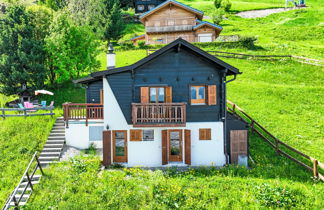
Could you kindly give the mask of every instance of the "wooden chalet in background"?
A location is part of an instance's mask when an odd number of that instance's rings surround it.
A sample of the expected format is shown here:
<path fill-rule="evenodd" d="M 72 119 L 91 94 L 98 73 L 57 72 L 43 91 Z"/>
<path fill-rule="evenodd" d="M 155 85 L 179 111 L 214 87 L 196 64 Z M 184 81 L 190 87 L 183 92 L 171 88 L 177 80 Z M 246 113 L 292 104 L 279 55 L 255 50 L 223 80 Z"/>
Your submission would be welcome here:
<path fill-rule="evenodd" d="M 66 124 L 66 144 L 82 149 L 88 148 L 90 144 L 95 144 L 97 148 L 103 148 L 103 161 L 106 166 L 115 163 L 122 163 L 126 166 L 136 166 L 159 167 L 163 165 L 172 166 L 184 166 L 191 165 L 196 166 L 207 165 L 222 166 L 228 163 L 237 163 L 240 156 L 248 158 L 247 127 L 245 123 L 228 113 L 226 109 L 226 85 L 235 79 L 237 74 L 242 74 L 238 69 L 222 61 L 180 38 L 132 65 L 118 68 L 112 67 L 114 56 L 107 54 L 107 70 L 92 73 L 87 77 L 75 81 L 86 86 L 87 104 L 64 104 L 64 113 Z"/>
<path fill-rule="evenodd" d="M 222 27 L 202 20 L 204 15 L 203 12 L 176 1 L 174 0 L 168 0 L 156 7 L 145 13 L 140 16 L 140 21 L 144 24 L 146 33 L 143 35 L 135 37 L 131 39 L 135 44 L 140 40 L 145 40 L 146 44 L 166 44 L 170 43 L 180 37 L 185 40 L 189 42 L 211 42 L 215 40 L 219 35 L 222 30 Z"/>
<path fill-rule="evenodd" d="M 160 4 L 166 1 L 167 0 L 134 0 L 135 13 L 137 14 L 144 13 L 154 8 Z"/>

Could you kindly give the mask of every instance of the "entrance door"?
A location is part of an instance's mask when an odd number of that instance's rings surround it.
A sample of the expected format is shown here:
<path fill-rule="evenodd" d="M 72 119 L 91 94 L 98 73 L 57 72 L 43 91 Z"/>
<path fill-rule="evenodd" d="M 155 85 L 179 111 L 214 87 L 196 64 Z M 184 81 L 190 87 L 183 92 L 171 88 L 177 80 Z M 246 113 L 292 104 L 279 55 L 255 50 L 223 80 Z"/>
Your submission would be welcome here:
<path fill-rule="evenodd" d="M 175 161 L 177 162 L 182 161 L 182 130 L 168 130 L 168 137 L 169 143 L 168 141 L 169 150 L 168 148 L 169 161 Z"/>
<path fill-rule="evenodd" d="M 113 162 L 127 162 L 127 131 L 125 130 L 116 130 L 112 132 L 113 138 Z"/>
<path fill-rule="evenodd" d="M 233 164 L 237 164 L 238 162 L 238 157 L 239 155 L 243 155 L 247 156 L 248 154 L 247 149 L 248 151 L 248 134 L 247 130 L 232 130 L 230 131 L 231 151 L 231 163 Z"/>
<path fill-rule="evenodd" d="M 200 42 L 212 42 L 212 34 L 200 34 L 198 35 L 199 41 Z"/>

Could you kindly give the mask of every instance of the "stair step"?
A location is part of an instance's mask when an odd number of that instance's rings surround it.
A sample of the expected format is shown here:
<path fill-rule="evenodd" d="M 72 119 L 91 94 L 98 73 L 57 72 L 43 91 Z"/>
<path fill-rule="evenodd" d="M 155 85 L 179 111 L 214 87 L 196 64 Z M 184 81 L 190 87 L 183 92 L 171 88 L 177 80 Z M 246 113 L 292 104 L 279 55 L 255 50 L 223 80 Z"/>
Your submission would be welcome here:
<path fill-rule="evenodd" d="M 40 155 L 40 157 L 57 156 L 59 157 L 61 154 L 61 152 L 55 151 L 51 152 L 42 152 Z"/>
<path fill-rule="evenodd" d="M 63 140 L 49 140 L 45 143 L 48 144 L 64 144 L 65 141 Z"/>
<path fill-rule="evenodd" d="M 43 165 L 43 167 L 48 165 L 54 161 L 41 161 L 40 163 L 42 167 Z"/>
<path fill-rule="evenodd" d="M 40 162 L 49 161 L 59 160 L 59 157 L 55 157 L 51 156 L 50 157 L 46 157 L 42 156 L 44 157 L 39 157 L 39 160 Z"/>
<path fill-rule="evenodd" d="M 28 202 L 22 202 L 22 200 L 19 204 L 19 206 L 22 206 L 26 204 Z M 10 202 L 10 208 L 15 207 L 15 206 L 14 202 Z"/>
<path fill-rule="evenodd" d="M 51 139 L 55 139 L 64 140 L 65 138 L 65 136 L 50 136 L 52 135 L 48 136 L 48 140 Z"/>
<path fill-rule="evenodd" d="M 29 183 L 27 181 L 22 183 L 18 186 L 20 187 L 24 187 Z M 32 185 L 37 184 L 40 182 L 38 181 L 32 181 Z M 29 184 L 29 186 L 30 186 L 30 185 Z"/>
<path fill-rule="evenodd" d="M 64 132 L 62 131 L 63 132 L 53 131 L 50 133 L 50 136 L 65 136 L 65 130 Z"/>
<path fill-rule="evenodd" d="M 19 187 L 16 192 L 22 193 L 24 191 L 25 187 Z M 26 193 L 28 190 L 28 192 L 32 191 L 31 187 L 30 186 L 26 189 Z"/>
<path fill-rule="evenodd" d="M 60 147 L 54 148 L 51 147 L 47 148 L 43 148 L 42 152 L 61 152 L 62 148 L 61 145 Z"/>
<path fill-rule="evenodd" d="M 61 148 L 62 150 L 63 144 L 46 144 L 45 143 L 44 148 Z"/>
<path fill-rule="evenodd" d="M 41 177 L 41 175 L 34 175 L 32 179 L 32 181 L 35 181 L 40 179 Z M 25 176 L 23 180 L 23 181 L 27 181 L 27 176 Z"/>

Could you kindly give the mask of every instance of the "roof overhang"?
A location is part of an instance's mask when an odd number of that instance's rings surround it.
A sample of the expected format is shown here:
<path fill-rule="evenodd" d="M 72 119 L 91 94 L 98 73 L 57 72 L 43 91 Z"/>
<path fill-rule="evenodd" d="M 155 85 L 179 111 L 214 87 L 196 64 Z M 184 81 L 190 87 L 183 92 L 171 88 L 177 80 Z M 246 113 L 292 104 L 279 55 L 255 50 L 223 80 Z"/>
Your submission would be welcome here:
<path fill-rule="evenodd" d="M 140 20 L 143 24 L 145 18 L 146 18 L 152 14 L 163 8 L 168 7 L 166 6 L 172 5 L 180 7 L 188 11 L 196 14 L 199 19 L 202 19 L 204 14 L 202 11 L 196 9 L 184 4 L 174 0 L 169 0 L 165 2 L 150 10 L 144 13 L 140 16 Z"/>
<path fill-rule="evenodd" d="M 206 26 L 214 28 L 217 30 L 221 31 L 224 29 L 220 26 L 209 22 L 203 21 L 197 21 L 198 23 L 199 24 L 195 26 L 194 25 L 193 30 L 196 30 L 204 26 Z"/>
<path fill-rule="evenodd" d="M 178 49 L 182 47 L 185 47 L 206 59 L 212 63 L 222 67 L 226 71 L 226 75 L 234 75 L 243 73 L 241 72 L 236 68 L 225 62 L 206 52 L 186 41 L 181 38 L 178 38 L 178 39 L 158 50 L 146 57 L 131 65 L 123 67 L 117 68 L 91 73 L 88 77 L 73 81 L 76 83 L 79 83 L 84 84 L 99 80 L 100 79 L 104 76 L 121 73 L 123 72 L 136 70 L 139 67 L 147 63 L 162 54 L 173 48 L 177 48 Z"/>

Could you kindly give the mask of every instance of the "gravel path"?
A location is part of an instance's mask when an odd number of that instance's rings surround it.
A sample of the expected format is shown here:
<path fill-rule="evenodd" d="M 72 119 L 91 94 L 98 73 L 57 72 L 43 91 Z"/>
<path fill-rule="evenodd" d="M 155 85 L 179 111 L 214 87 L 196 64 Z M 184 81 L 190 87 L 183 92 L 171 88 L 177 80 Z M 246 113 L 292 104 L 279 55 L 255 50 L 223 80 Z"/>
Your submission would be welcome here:
<path fill-rule="evenodd" d="M 237 13 L 236 15 L 241 17 L 244 18 L 258 18 L 267 16 L 274 13 L 278 13 L 287 11 L 292 10 L 297 8 L 278 8 L 276 9 L 272 9 L 256 10 L 246 11 Z"/>

